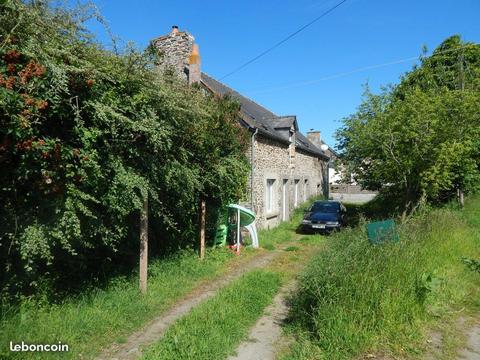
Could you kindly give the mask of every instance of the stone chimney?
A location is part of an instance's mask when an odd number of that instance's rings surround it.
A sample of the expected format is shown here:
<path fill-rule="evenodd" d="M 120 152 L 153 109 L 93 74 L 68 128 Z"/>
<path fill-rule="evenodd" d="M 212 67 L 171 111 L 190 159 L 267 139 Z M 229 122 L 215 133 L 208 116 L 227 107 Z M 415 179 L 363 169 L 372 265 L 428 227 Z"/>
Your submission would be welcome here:
<path fill-rule="evenodd" d="M 188 81 L 190 85 L 194 83 L 199 83 L 201 80 L 201 76 L 200 63 L 201 61 L 199 51 L 199 47 L 197 44 L 193 44 L 192 51 L 190 54 L 189 58 L 189 62 Z"/>
<path fill-rule="evenodd" d="M 321 132 L 319 131 L 315 131 L 311 130 L 307 132 L 307 139 L 316 146 L 316 147 L 320 149 L 322 143 L 321 140 Z"/>
<path fill-rule="evenodd" d="M 188 74 L 189 60 L 194 44 L 194 37 L 186 31 L 180 31 L 177 26 L 172 26 L 172 29 L 170 33 L 152 40 L 152 45 L 159 51 L 160 59 L 158 66 L 161 71 L 171 70 L 181 78 L 188 81 Z M 199 63 L 199 55 L 198 57 L 198 65 Z"/>

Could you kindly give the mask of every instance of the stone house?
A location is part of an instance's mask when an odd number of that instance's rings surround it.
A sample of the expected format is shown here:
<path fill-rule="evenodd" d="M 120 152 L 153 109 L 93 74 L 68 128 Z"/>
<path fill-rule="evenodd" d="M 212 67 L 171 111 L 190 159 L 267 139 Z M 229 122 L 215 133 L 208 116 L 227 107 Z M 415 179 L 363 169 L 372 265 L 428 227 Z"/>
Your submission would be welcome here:
<path fill-rule="evenodd" d="M 169 34 L 154 39 L 151 43 L 159 52 L 161 60 L 159 66 L 161 70 L 169 69 L 190 84 L 199 83 L 206 92 L 222 96 L 227 94 L 240 103 L 239 123 L 250 131 L 251 137 L 250 147 L 247 154 L 251 167 L 248 189 L 248 198 L 244 205 L 252 209 L 257 215 L 257 224 L 259 228 L 271 228 L 290 218 L 293 210 L 312 196 L 325 194 L 328 189 L 328 166 L 329 156 L 314 143 L 320 144 L 320 132 L 313 132 L 303 135 L 299 130 L 296 115 L 279 116 L 201 71 L 199 49 L 192 35 L 185 31 L 179 31 L 175 25 Z"/>

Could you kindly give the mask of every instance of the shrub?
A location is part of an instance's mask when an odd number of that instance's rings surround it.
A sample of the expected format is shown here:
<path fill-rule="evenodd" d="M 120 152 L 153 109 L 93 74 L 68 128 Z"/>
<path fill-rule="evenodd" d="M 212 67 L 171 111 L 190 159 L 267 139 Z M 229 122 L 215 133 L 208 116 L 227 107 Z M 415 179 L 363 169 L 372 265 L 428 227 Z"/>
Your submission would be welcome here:
<path fill-rule="evenodd" d="M 3 205 L 0 211 L 0 282 L 4 293 L 29 295 L 38 291 L 40 283 L 51 282 L 61 289 L 81 284 L 83 280 L 98 278 L 134 263 L 138 252 L 138 219 L 143 199 L 148 196 L 152 239 L 150 248 L 154 254 L 164 250 L 193 246 L 196 238 L 197 205 L 200 195 L 206 197 L 209 210 L 239 197 L 244 187 L 248 168 L 245 157 L 246 137 L 237 120 L 238 105 L 228 99 L 218 99 L 206 95 L 197 87 L 189 87 L 170 76 L 162 76 L 154 69 L 155 54 L 128 48 L 119 54 L 105 50 L 85 29 L 83 22 L 97 14 L 88 7 L 82 11 L 58 8 L 47 2 L 25 2 L 18 0 L 0 2 L 0 165 L 0 201 Z"/>

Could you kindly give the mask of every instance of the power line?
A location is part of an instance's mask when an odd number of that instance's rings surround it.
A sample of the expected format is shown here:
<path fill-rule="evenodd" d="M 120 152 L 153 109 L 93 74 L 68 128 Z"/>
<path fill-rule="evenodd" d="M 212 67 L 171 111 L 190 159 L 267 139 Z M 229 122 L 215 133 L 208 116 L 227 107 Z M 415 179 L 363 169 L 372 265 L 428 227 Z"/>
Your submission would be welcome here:
<path fill-rule="evenodd" d="M 417 56 L 400 59 L 384 63 L 366 66 L 355 69 L 348 71 L 330 75 L 318 79 L 299 82 L 288 83 L 274 87 L 269 87 L 261 89 L 255 90 L 254 88 L 251 94 L 255 94 L 269 92 L 277 90 L 282 90 L 291 88 L 304 86 L 311 85 L 324 81 L 342 77 L 361 72 L 365 71 L 384 67 L 398 64 L 412 61 L 421 59 L 422 54 L 421 56 Z M 460 50 L 466 47 L 468 47 L 472 44 L 468 44 L 461 46 L 454 49 L 449 49 L 432 53 L 434 55 L 446 53 Z"/>
<path fill-rule="evenodd" d="M 300 82 L 291 83 L 282 85 L 276 87 L 261 89 L 258 91 L 254 91 L 254 93 L 260 93 L 272 91 L 276 90 L 280 90 L 309 85 L 315 84 L 324 81 L 342 77 L 361 72 L 365 71 L 402 63 L 408 62 L 420 59 L 416 55 L 415 57 L 411 57 L 380 64 L 366 66 L 348 71 L 331 75 L 326 76 L 318 79 Z"/>
<path fill-rule="evenodd" d="M 300 28 L 283 39 L 264 51 L 233 70 L 228 73 L 219 79 L 220 81 L 232 75 L 264 56 L 278 47 L 289 40 L 327 15 L 346 2 L 348 0 L 342 0 L 334 6 L 329 9 L 316 18 Z"/>

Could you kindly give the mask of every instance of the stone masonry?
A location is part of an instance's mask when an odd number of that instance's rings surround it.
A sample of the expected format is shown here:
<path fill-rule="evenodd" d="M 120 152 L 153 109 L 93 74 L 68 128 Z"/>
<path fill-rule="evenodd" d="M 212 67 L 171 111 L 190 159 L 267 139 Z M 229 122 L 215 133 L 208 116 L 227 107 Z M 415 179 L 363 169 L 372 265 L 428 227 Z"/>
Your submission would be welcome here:
<path fill-rule="evenodd" d="M 289 219 L 294 209 L 313 196 L 322 194 L 326 164 L 318 159 L 297 149 L 292 163 L 290 159 L 289 146 L 285 144 L 257 135 L 254 144 L 255 161 L 253 174 L 253 209 L 257 215 L 257 224 L 259 228 L 273 228 L 281 222 Z M 267 211 L 266 205 L 267 197 L 267 179 L 274 179 L 274 205 L 272 211 Z"/>
<path fill-rule="evenodd" d="M 152 41 L 153 46 L 159 51 L 160 61 L 158 65 L 161 71 L 172 70 L 179 76 L 184 79 L 188 79 L 185 70 L 188 67 L 189 61 L 190 54 L 191 55 L 195 39 L 192 35 L 186 32 L 177 30 L 179 27 L 173 26 L 170 34 L 157 38 Z"/>
<path fill-rule="evenodd" d="M 197 83 L 209 92 L 219 96 L 229 95 L 239 101 L 241 106 L 239 117 L 240 124 L 250 131 L 253 140 L 247 153 L 251 166 L 250 180 L 246 190 L 247 200 L 244 205 L 253 209 L 257 216 L 257 227 L 262 228 L 271 228 L 290 218 L 293 210 L 311 197 L 324 193 L 324 186 L 328 169 L 328 157 L 315 143 L 316 138 L 311 141 L 299 132 L 296 116 L 279 116 L 207 75 L 201 72 L 199 51 L 192 35 L 174 26 L 170 34 L 156 38 L 151 42 L 159 51 L 160 57 L 159 71 L 172 70 L 190 84 Z M 318 141 L 321 136 L 318 131 Z"/>

